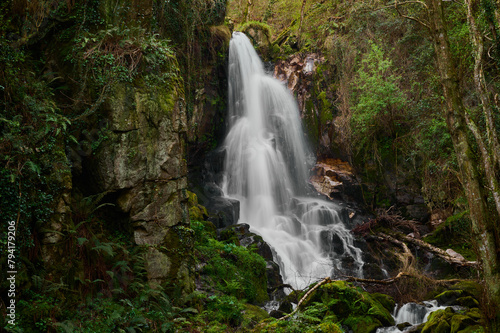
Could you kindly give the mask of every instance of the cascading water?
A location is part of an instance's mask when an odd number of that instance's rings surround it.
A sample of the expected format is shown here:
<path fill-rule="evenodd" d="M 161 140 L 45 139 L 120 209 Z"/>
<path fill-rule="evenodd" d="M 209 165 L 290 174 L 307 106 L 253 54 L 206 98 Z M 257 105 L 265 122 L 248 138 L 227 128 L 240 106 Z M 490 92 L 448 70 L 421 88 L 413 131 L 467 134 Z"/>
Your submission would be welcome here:
<path fill-rule="evenodd" d="M 397 325 L 390 327 L 386 327 L 377 329 L 376 333 L 394 333 L 408 331 L 412 330 L 412 328 L 426 322 L 432 312 L 442 309 L 446 309 L 448 306 L 438 306 L 437 301 L 425 301 L 421 304 L 413 303 L 407 303 L 400 307 L 401 308 L 395 307 L 393 316 Z M 400 329 L 396 326 L 403 323 L 407 323 L 409 326 L 405 328 Z M 455 306 L 454 309 L 458 311 L 461 308 Z"/>
<path fill-rule="evenodd" d="M 249 40 L 243 33 L 234 32 L 230 44 L 229 67 L 229 132 L 225 140 L 226 155 L 224 180 L 222 187 L 225 195 L 240 201 L 240 223 L 248 223 L 254 232 L 259 233 L 275 252 L 275 260 L 279 263 L 284 282 L 296 288 L 302 288 L 315 281 L 326 276 L 338 276 L 339 271 L 360 276 L 363 264 L 360 250 L 353 245 L 353 239 L 340 218 L 340 207 L 330 202 L 307 197 L 309 162 L 312 155 L 305 144 L 298 109 L 295 101 L 285 86 L 275 79 L 265 74 L 262 63 Z"/>

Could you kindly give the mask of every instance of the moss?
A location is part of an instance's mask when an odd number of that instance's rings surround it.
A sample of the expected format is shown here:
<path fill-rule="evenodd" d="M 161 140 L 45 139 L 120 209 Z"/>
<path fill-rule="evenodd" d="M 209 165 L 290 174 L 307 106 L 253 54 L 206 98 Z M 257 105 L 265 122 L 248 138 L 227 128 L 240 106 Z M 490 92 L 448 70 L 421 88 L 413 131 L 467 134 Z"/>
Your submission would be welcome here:
<path fill-rule="evenodd" d="M 477 321 L 480 321 L 481 319 L 481 314 L 478 308 L 474 308 L 469 310 L 466 312 L 466 315 L 473 319 Z"/>
<path fill-rule="evenodd" d="M 373 299 L 377 301 L 388 311 L 392 313 L 392 310 L 393 312 L 395 306 L 395 302 L 393 298 L 390 296 L 385 294 L 377 293 L 373 293 L 369 295 L 373 298 Z"/>
<path fill-rule="evenodd" d="M 198 201 L 197 195 L 193 192 L 187 191 L 188 201 L 189 212 L 189 216 L 191 221 L 201 221 L 205 220 L 208 216 L 208 213 L 205 207 L 199 204 Z"/>
<path fill-rule="evenodd" d="M 451 328 L 449 323 L 448 322 L 443 320 L 442 322 L 441 320 L 433 332 L 434 333 L 449 333 L 451 332 Z"/>
<path fill-rule="evenodd" d="M 438 304 L 449 305 L 454 304 L 458 297 L 466 296 L 463 294 L 466 293 L 462 290 L 447 290 L 436 296 L 435 299 L 440 303 Z"/>
<path fill-rule="evenodd" d="M 306 332 L 331 333 L 342 333 L 343 331 L 336 323 L 332 322 L 323 322 L 314 329 L 315 330 L 311 329 L 308 331 Z"/>
<path fill-rule="evenodd" d="M 483 327 L 479 325 L 474 325 L 472 326 L 466 327 L 466 328 L 457 332 L 458 333 L 484 333 L 485 331 Z"/>
<path fill-rule="evenodd" d="M 441 329 L 440 333 L 444 333 L 447 326 L 449 328 L 447 332 L 450 332 L 451 328 L 448 322 L 453 315 L 453 311 L 450 307 L 445 309 L 442 309 L 435 311 L 429 315 L 428 321 L 427 321 L 422 329 L 421 333 L 437 333 L 439 325 L 441 325 Z M 446 322 L 446 324 L 441 324 L 442 322 Z"/>
<path fill-rule="evenodd" d="M 389 296 L 378 294 L 373 296 L 351 285 L 345 281 L 334 281 L 320 287 L 310 298 L 303 303 L 307 306 L 319 303 L 327 306 L 328 314 L 336 316 L 337 320 L 350 327 L 356 332 L 370 332 L 378 327 L 394 325 L 394 319 L 391 314 L 395 302 Z"/>
<path fill-rule="evenodd" d="M 244 311 L 245 317 L 249 318 L 250 320 L 255 322 L 259 322 L 265 319 L 269 318 L 269 314 L 263 309 L 257 306 L 250 304 L 245 304 L 245 309 Z"/>
<path fill-rule="evenodd" d="M 476 299 L 471 296 L 467 296 L 465 297 L 461 297 L 456 300 L 456 303 L 459 305 L 464 306 L 470 308 L 475 308 L 479 307 L 479 303 Z"/>
<path fill-rule="evenodd" d="M 383 326 L 381 322 L 375 318 L 368 316 L 350 316 L 346 321 L 345 319 L 344 324 L 350 327 L 354 333 L 370 333 L 375 332 L 378 328 Z"/>
<path fill-rule="evenodd" d="M 248 21 L 239 27 L 240 32 L 246 32 L 250 30 L 251 29 L 258 30 L 262 31 L 269 41 L 270 40 L 271 40 L 272 31 L 270 26 L 265 23 L 257 21 Z"/>
<path fill-rule="evenodd" d="M 466 315 L 457 314 L 452 317 L 450 321 L 451 327 L 451 332 L 457 332 L 475 324 L 477 323 L 473 320 L 473 319 Z"/>
<path fill-rule="evenodd" d="M 480 297 L 482 288 L 481 288 L 480 284 L 475 281 L 471 280 L 465 280 L 460 282 L 459 282 L 451 287 L 453 289 L 458 290 L 462 290 L 473 296 L 477 299 L 481 298 Z"/>

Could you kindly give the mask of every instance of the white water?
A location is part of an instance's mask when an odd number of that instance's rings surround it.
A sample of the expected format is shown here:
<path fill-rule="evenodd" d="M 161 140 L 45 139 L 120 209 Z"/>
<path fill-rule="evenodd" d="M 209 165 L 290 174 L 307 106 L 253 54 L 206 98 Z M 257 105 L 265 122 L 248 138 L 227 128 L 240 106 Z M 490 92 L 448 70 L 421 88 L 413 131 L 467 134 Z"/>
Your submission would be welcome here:
<path fill-rule="evenodd" d="M 411 328 L 413 326 L 419 325 L 426 322 L 430 314 L 435 311 L 441 309 L 445 309 L 447 306 L 438 306 L 436 301 L 424 301 L 423 304 L 407 303 L 398 309 L 397 305 L 394 311 L 395 312 L 393 316 L 395 320 L 395 325 L 406 323 L 412 324 L 406 330 Z M 375 332 L 380 333 L 391 333 L 402 332 L 395 326 L 390 327 L 380 328 Z"/>
<path fill-rule="evenodd" d="M 295 101 L 285 86 L 273 78 L 265 74 L 262 63 L 248 38 L 242 33 L 234 32 L 230 43 L 229 68 L 229 132 L 225 140 L 226 156 L 223 189 L 225 195 L 240 201 L 240 223 L 248 223 L 253 231 L 261 235 L 276 253 L 275 260 L 279 263 L 284 282 L 296 288 L 304 288 L 309 284 L 327 276 L 354 275 L 361 276 L 362 262 L 360 250 L 353 245 L 353 238 L 344 225 L 339 215 L 340 207 L 330 202 L 307 197 L 307 187 L 309 168 L 312 156 L 305 143 L 298 109 Z"/>

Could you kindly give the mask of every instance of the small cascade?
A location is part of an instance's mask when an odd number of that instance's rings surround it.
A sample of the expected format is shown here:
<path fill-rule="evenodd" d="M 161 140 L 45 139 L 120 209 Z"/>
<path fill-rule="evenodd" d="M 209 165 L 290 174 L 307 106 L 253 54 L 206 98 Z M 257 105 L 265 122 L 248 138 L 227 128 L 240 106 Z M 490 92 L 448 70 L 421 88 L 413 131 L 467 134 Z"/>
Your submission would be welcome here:
<path fill-rule="evenodd" d="M 427 321 L 430 314 L 434 311 L 447 308 L 447 306 L 438 306 L 437 301 L 424 301 L 423 304 L 411 303 L 407 303 L 400 307 L 396 306 L 393 316 L 395 320 L 395 326 L 389 327 L 380 328 L 375 332 L 380 333 L 395 333 L 410 330 L 412 327 L 417 326 Z M 410 324 L 405 328 L 401 331 L 396 325 L 407 323 Z"/>
<path fill-rule="evenodd" d="M 265 74 L 262 63 L 249 40 L 243 33 L 234 32 L 230 44 L 229 66 L 228 133 L 224 144 L 226 149 L 224 180 L 222 186 L 225 196 L 240 201 L 240 223 L 249 223 L 253 232 L 260 234 L 274 250 L 275 260 L 280 266 L 284 282 L 296 288 L 302 288 L 326 276 L 337 277 L 344 275 L 361 276 L 363 263 L 361 252 L 354 244 L 352 236 L 344 223 L 339 205 L 308 196 L 309 188 L 308 183 L 309 169 L 314 159 L 304 139 L 299 112 L 295 101 L 289 91 L 281 82 Z"/>

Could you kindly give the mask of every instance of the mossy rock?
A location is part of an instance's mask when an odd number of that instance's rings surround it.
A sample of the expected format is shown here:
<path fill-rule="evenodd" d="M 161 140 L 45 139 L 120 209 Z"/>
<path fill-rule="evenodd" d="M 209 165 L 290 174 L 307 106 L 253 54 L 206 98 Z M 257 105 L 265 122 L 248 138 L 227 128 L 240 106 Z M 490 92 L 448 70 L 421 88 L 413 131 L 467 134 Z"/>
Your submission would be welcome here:
<path fill-rule="evenodd" d="M 467 296 L 465 297 L 461 297 L 456 300 L 456 303 L 459 305 L 470 308 L 477 308 L 479 307 L 479 303 L 476 299 L 471 296 Z"/>
<path fill-rule="evenodd" d="M 373 299 L 377 301 L 387 310 L 392 313 L 392 310 L 393 312 L 395 306 L 395 302 L 393 298 L 390 296 L 385 294 L 377 293 L 373 293 L 369 295 L 373 298 Z"/>
<path fill-rule="evenodd" d="M 382 323 L 377 319 L 373 317 L 369 316 L 351 316 L 347 319 L 343 323 L 351 328 L 354 333 L 372 333 L 376 331 L 378 327 L 383 327 Z"/>
<path fill-rule="evenodd" d="M 474 308 L 469 310 L 465 313 L 465 314 L 471 318 L 477 321 L 480 321 L 481 319 L 481 314 L 478 308 Z"/>
<path fill-rule="evenodd" d="M 440 321 L 437 326 L 433 332 L 434 333 L 452 333 L 450 325 L 447 321 L 443 320 L 444 321 Z"/>
<path fill-rule="evenodd" d="M 459 282 L 451 287 L 452 289 L 457 290 L 461 290 L 466 291 L 467 295 L 471 295 L 475 297 L 477 300 L 480 297 L 482 288 L 481 287 L 476 281 L 468 280 L 463 281 Z"/>
<path fill-rule="evenodd" d="M 257 323 L 265 319 L 269 318 L 269 314 L 263 309 L 255 305 L 249 304 L 245 304 L 244 314 L 246 318 L 250 319 L 253 322 Z"/>
<path fill-rule="evenodd" d="M 458 333 L 484 333 L 485 331 L 483 327 L 479 325 L 473 325 L 475 326 L 470 326 L 462 330 L 457 332 Z"/>
<path fill-rule="evenodd" d="M 396 325 L 399 330 L 402 331 L 407 327 L 413 326 L 410 323 L 406 322 L 403 323 L 399 323 L 401 324 Z"/>
<path fill-rule="evenodd" d="M 454 311 L 450 308 L 438 310 L 430 314 L 428 320 L 422 329 L 421 333 L 442 333 L 451 331 L 451 327 L 449 323 L 450 319 L 454 315 Z M 446 322 L 446 325 L 441 323 Z M 440 331 L 437 331 L 439 327 Z M 445 330 L 448 329 L 448 331 Z"/>
<path fill-rule="evenodd" d="M 187 190 L 188 200 L 189 214 L 191 222 L 192 221 L 202 221 L 207 219 L 208 217 L 208 213 L 206 208 L 198 203 L 198 199 L 196 194 L 192 192 L 188 191 Z"/>
<path fill-rule="evenodd" d="M 450 305 L 455 304 L 456 300 L 461 297 L 467 296 L 466 292 L 462 290 L 447 290 L 436 296 L 435 298 L 441 306 L 442 305 Z"/>
<path fill-rule="evenodd" d="M 345 281 L 333 281 L 322 286 L 308 299 L 304 303 L 305 306 L 313 304 L 316 302 L 325 304 L 328 308 L 331 314 L 335 315 L 339 321 L 352 327 L 350 324 L 361 327 L 371 330 L 371 326 L 375 327 L 390 326 L 394 325 L 394 319 L 391 314 L 395 302 L 387 295 L 377 294 L 373 297 L 369 294 L 351 285 Z M 366 318 L 358 324 L 359 320 L 356 318 Z M 368 332 L 362 331 L 359 327 L 359 332 Z M 385 307 L 382 303 L 385 303 Z"/>
<path fill-rule="evenodd" d="M 451 324 L 451 332 L 455 333 L 468 327 L 477 324 L 471 317 L 465 315 L 459 314 L 452 316 L 450 324 Z"/>

